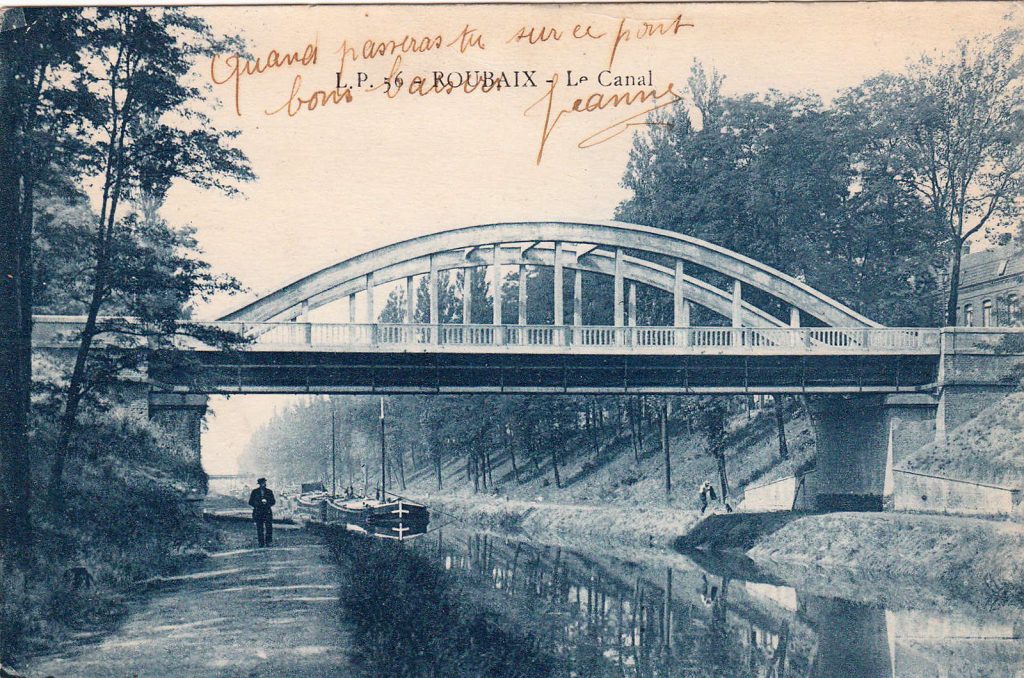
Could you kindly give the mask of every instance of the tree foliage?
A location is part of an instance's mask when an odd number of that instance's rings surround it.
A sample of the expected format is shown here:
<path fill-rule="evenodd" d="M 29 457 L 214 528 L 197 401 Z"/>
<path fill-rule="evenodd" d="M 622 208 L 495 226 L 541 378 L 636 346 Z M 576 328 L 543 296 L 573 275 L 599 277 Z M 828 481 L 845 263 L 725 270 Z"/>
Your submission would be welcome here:
<path fill-rule="evenodd" d="M 73 434 L 79 405 L 92 388 L 135 366 L 144 350 L 166 346 L 175 334 L 184 332 L 216 345 L 231 345 L 238 337 L 181 322 L 190 305 L 218 291 L 238 289 L 237 281 L 213 273 L 199 257 L 193 231 L 172 229 L 156 213 L 176 180 L 231 194 L 253 176 L 243 153 L 233 146 L 234 132 L 217 130 L 203 111 L 204 88 L 192 81 L 191 69 L 196 59 L 236 45 L 234 39 L 217 39 L 203 20 L 180 8 L 100 8 L 62 12 L 43 10 L 38 18 L 48 37 L 61 45 L 60 74 L 36 68 L 38 89 L 30 101 L 43 103 L 46 113 L 33 128 L 37 135 L 49 130 L 60 130 L 34 146 L 44 152 L 50 166 L 60 159 L 59 177 L 71 199 L 45 216 L 40 248 L 49 255 L 32 282 L 49 308 L 59 305 L 86 316 L 74 364 L 63 398 L 63 414 L 51 474 L 51 493 L 59 494 L 65 456 Z M 89 184 L 98 189 L 95 213 L 77 193 Z M 101 353 L 90 350 L 101 334 L 112 348 Z M 51 194 L 60 195 L 56 182 L 46 182 Z M 50 46 L 42 41 L 37 48 L 43 52 Z"/>
<path fill-rule="evenodd" d="M 664 114 L 648 136 L 637 134 L 622 184 L 633 193 L 617 210 L 617 217 L 699 237 L 747 255 L 801 279 L 863 313 L 888 324 L 923 324 L 935 319 L 934 309 L 920 302 L 920 296 L 935 292 L 938 261 L 934 245 L 938 231 L 914 196 L 895 177 L 885 141 L 846 100 L 830 109 L 815 94 L 785 95 L 778 92 L 727 97 L 720 92 L 724 78 L 695 63 L 689 83 L 691 105 L 681 104 Z"/>

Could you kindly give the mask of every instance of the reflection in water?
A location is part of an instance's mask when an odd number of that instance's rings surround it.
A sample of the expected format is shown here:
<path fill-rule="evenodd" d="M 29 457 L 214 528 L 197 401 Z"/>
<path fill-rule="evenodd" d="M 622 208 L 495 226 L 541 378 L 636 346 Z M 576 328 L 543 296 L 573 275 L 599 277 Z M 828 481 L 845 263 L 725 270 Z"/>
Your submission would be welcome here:
<path fill-rule="evenodd" d="M 411 546 L 413 552 L 426 556 L 460 582 L 460 600 L 505 624 L 528 630 L 542 652 L 555 660 L 555 674 L 581 676 L 795 676 L 1014 675 L 1024 660 L 1021 641 L 1012 624 L 949 619 L 924 621 L 921 613 L 887 613 L 884 609 L 843 600 L 806 595 L 774 581 L 745 581 L 696 568 L 680 558 L 673 566 L 646 567 L 599 552 L 583 553 L 490 535 L 444 530 Z"/>

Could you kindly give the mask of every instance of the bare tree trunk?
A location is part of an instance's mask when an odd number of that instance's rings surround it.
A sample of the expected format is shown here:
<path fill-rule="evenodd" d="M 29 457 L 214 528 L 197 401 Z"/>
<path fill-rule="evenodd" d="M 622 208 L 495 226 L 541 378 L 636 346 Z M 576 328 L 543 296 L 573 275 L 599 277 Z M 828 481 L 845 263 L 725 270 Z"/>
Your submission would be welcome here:
<path fill-rule="evenodd" d="M 469 455 L 472 479 L 474 488 L 474 493 L 478 493 L 480 488 L 480 478 L 478 458 L 475 452 Z"/>
<path fill-rule="evenodd" d="M 786 436 L 782 396 L 777 395 L 773 395 L 774 412 L 775 416 L 778 438 L 778 444 L 779 456 L 781 460 L 785 460 L 789 459 L 789 454 Z"/>
<path fill-rule="evenodd" d="M 30 373 L 25 373 L 31 359 L 31 313 L 26 317 L 26 297 L 31 287 L 31 272 L 23 255 L 32 235 L 23 231 L 27 222 L 21 210 L 18 134 L 18 103 L 13 91 L 17 83 L 12 62 L 12 31 L 0 35 L 0 163 L 0 494 L 0 521 L 7 529 L 0 528 L 0 538 L 9 539 L 18 554 L 27 554 L 21 547 L 30 543 L 32 534 L 30 516 L 31 488 L 27 401 L 30 385 Z M 7 10 L 20 13 L 21 9 Z"/>
<path fill-rule="evenodd" d="M 556 452 L 557 445 L 552 444 L 550 445 L 552 466 L 555 483 L 557 488 L 561 488 L 560 476 L 557 451 Z"/>
<path fill-rule="evenodd" d="M 667 424 L 670 411 L 670 404 L 667 396 L 663 396 L 661 400 L 660 432 L 661 446 L 664 457 L 665 491 L 667 501 L 671 498 L 672 487 L 671 472 L 671 458 L 667 430 Z"/>
<path fill-rule="evenodd" d="M 724 505 L 728 498 L 729 490 L 726 464 L 725 447 L 724 443 L 720 443 L 717 448 L 715 455 L 717 462 L 721 486 L 722 501 Z"/>
<path fill-rule="evenodd" d="M 961 263 L 963 248 L 963 241 L 959 238 L 954 238 L 955 250 L 952 257 L 952 267 L 950 277 L 950 288 L 946 311 L 946 324 L 949 326 L 955 326 L 957 321 L 957 311 L 959 303 L 958 290 L 961 271 Z"/>
<path fill-rule="evenodd" d="M 434 465 L 436 474 L 437 490 L 440 491 L 442 490 L 442 475 L 441 460 L 439 455 L 434 455 Z"/>
<path fill-rule="evenodd" d="M 58 506 L 62 488 L 62 475 L 85 386 L 86 363 L 96 331 L 97 319 L 107 293 L 107 278 L 111 255 L 111 243 L 121 196 L 124 173 L 126 123 L 122 117 L 128 115 L 133 93 L 129 87 L 120 110 L 116 101 L 110 101 L 113 111 L 104 170 L 104 182 L 94 250 L 95 270 L 90 301 L 73 371 L 66 393 L 54 461 L 51 471 L 48 491 L 52 501 Z M 126 48 L 122 42 L 117 58 L 119 64 Z M 111 92 L 117 88 L 112 83 Z"/>
<path fill-rule="evenodd" d="M 631 437 L 631 442 L 634 454 L 635 463 L 639 464 L 640 460 L 640 451 L 642 442 L 640 439 L 640 431 L 641 427 L 638 423 L 637 407 L 634 397 L 631 397 L 628 403 L 627 415 L 629 421 Z"/>
<path fill-rule="evenodd" d="M 506 449 L 511 461 L 515 481 L 518 485 L 520 482 L 519 472 L 515 453 L 515 443 L 510 438 L 510 434 L 506 428 L 503 437 Z"/>

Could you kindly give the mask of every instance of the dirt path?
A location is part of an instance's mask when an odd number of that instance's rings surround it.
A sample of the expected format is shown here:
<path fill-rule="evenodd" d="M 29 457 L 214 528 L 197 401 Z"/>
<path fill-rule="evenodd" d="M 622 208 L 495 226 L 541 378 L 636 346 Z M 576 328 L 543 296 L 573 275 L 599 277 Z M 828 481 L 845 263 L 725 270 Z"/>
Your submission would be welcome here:
<path fill-rule="evenodd" d="M 337 571 L 326 548 L 302 530 L 275 529 L 275 547 L 267 549 L 254 549 L 251 524 L 224 524 L 225 546 L 194 571 L 153 584 L 158 588 L 137 605 L 120 629 L 96 643 L 39 659 L 28 666 L 25 676 L 89 676 L 299 676 L 312 677 L 349 675 L 346 652 L 348 645 L 337 597 Z"/>

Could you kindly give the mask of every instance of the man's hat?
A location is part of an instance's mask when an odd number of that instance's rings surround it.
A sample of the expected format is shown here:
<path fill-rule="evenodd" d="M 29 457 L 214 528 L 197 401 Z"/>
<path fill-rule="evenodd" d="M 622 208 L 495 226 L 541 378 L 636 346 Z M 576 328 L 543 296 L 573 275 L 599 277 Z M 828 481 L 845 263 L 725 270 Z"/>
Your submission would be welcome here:
<path fill-rule="evenodd" d="M 266 478 L 262 477 L 257 479 L 257 483 L 264 483 L 266 482 Z"/>

